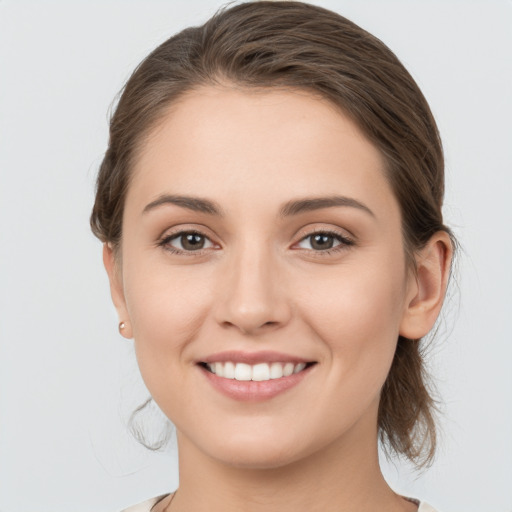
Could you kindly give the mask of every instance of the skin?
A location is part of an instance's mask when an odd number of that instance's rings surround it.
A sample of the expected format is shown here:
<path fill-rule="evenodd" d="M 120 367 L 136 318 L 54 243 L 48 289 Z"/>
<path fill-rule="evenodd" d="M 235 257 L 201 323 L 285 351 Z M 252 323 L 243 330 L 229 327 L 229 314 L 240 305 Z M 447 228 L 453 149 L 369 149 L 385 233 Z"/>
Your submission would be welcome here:
<path fill-rule="evenodd" d="M 251 91 L 211 85 L 190 93 L 171 107 L 162 122 L 152 130 L 138 155 L 124 210 L 122 243 L 118 254 L 106 243 L 104 258 L 119 319 L 126 323 L 123 335 L 134 340 L 140 370 L 151 395 L 177 428 L 180 459 L 180 489 L 169 509 L 203 511 L 411 511 L 417 508 L 389 489 L 379 469 L 377 454 L 377 415 L 380 391 L 389 371 L 399 333 L 411 339 L 426 335 L 437 318 L 445 291 L 451 253 L 448 235 L 438 232 L 417 256 L 417 273 L 412 272 L 404 253 L 399 206 L 384 175 L 382 156 L 350 120 L 325 101 L 301 91 Z M 316 363 L 297 386 L 271 399 L 257 402 L 239 402 L 223 395 L 213 388 L 196 361 L 225 350 L 285 352 Z M 296 199 L 329 197 L 335 194 L 356 200 L 372 212 L 351 205 L 327 207 L 282 217 L 283 204 Z M 214 215 L 167 203 L 143 211 L 163 194 L 196 197 L 216 202 L 223 215 Z M 204 249 L 186 252 L 172 235 L 188 229 L 204 234 Z M 331 252 L 313 245 L 312 233 L 336 232 Z M 168 248 L 182 249 L 177 255 Z"/>

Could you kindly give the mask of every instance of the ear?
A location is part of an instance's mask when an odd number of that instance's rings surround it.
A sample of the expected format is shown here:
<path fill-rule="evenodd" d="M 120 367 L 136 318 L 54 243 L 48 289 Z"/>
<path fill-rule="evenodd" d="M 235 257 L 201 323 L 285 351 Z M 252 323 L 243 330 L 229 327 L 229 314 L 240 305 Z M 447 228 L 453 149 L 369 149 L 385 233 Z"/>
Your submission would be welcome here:
<path fill-rule="evenodd" d="M 118 313 L 119 321 L 125 323 L 124 328 L 120 332 L 122 336 L 128 339 L 132 338 L 132 330 L 125 299 L 121 271 L 118 260 L 116 258 L 115 251 L 109 243 L 104 243 L 103 248 L 103 262 L 109 279 L 111 295 L 113 303 Z"/>
<path fill-rule="evenodd" d="M 418 339 L 426 335 L 433 327 L 441 309 L 446 292 L 453 253 L 453 247 L 449 235 L 442 230 L 433 235 L 424 248 L 415 255 L 416 263 L 416 272 L 411 271 L 409 278 L 408 289 L 404 312 L 400 326 L 399 334 L 408 339 Z"/>

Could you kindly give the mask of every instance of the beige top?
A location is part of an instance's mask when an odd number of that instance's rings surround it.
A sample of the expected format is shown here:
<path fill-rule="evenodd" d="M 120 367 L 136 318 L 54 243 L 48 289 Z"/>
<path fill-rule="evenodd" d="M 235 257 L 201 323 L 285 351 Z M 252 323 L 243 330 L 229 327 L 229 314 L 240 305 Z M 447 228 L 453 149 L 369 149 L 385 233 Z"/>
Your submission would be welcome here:
<path fill-rule="evenodd" d="M 167 495 L 162 495 L 125 509 L 121 512 L 162 512 L 172 499 L 172 493 Z M 414 503 L 419 504 L 418 512 L 436 512 L 436 510 L 425 502 L 421 502 L 415 499 L 407 498 Z"/>

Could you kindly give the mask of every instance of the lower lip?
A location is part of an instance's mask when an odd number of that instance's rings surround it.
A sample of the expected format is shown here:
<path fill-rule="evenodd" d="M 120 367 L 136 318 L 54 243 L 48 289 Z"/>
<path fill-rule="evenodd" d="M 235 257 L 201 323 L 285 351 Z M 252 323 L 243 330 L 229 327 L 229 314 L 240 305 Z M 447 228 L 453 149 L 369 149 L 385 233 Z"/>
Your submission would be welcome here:
<path fill-rule="evenodd" d="M 220 377 L 210 372 L 204 368 L 200 367 L 203 373 L 215 389 L 231 399 L 242 401 L 263 401 L 274 397 L 289 390 L 299 384 L 309 373 L 313 365 L 306 368 L 300 372 L 286 377 L 264 381 L 242 381 Z"/>

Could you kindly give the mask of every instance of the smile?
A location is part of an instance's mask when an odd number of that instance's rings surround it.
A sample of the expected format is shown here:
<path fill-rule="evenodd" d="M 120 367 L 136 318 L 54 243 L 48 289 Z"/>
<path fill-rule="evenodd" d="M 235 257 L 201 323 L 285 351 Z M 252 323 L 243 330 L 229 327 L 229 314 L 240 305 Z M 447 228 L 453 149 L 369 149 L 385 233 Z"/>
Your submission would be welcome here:
<path fill-rule="evenodd" d="M 291 357 L 284 354 L 270 353 L 247 354 L 236 352 L 227 352 L 220 355 L 212 356 L 205 361 L 199 362 L 198 366 L 207 380 L 213 388 L 228 398 L 238 401 L 259 402 L 271 399 L 295 387 L 308 376 L 317 364 L 316 362 L 308 362 L 299 358 Z"/>
<path fill-rule="evenodd" d="M 233 379 L 239 381 L 255 381 L 259 382 L 272 380 L 290 376 L 298 373 L 304 370 L 308 365 L 308 363 L 299 363 L 287 362 L 283 363 L 279 362 L 265 363 L 265 362 L 252 365 L 243 363 L 227 361 L 225 362 L 203 363 L 206 369 L 219 377 L 226 379 Z"/>

